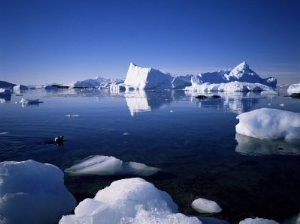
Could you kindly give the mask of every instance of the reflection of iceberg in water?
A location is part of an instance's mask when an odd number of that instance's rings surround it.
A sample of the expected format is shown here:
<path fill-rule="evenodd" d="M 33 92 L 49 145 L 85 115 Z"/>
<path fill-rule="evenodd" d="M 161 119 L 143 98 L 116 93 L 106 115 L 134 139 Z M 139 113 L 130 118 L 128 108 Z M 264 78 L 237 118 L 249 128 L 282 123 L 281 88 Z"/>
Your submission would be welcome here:
<path fill-rule="evenodd" d="M 152 111 L 150 110 L 156 109 L 162 106 L 162 105 L 170 103 L 172 100 L 172 96 L 171 98 L 172 91 L 148 91 L 140 90 L 138 91 L 126 91 L 124 95 L 129 109 L 132 116 L 139 112 Z"/>
<path fill-rule="evenodd" d="M 235 151 L 238 153 L 245 155 L 257 156 L 266 155 L 299 155 L 300 153 L 300 143 L 295 141 L 296 142 L 288 142 L 281 140 L 266 140 L 254 138 L 243 135 L 236 133 L 236 134 L 235 138 L 238 144 Z"/>
<path fill-rule="evenodd" d="M 224 110 L 233 112 L 239 114 L 248 111 L 258 103 L 260 98 L 262 97 L 259 93 L 251 92 L 219 92 L 216 94 L 222 98 L 213 99 L 212 96 L 214 94 L 205 94 L 208 98 L 202 100 L 197 99 L 194 97 L 200 94 L 189 94 L 189 91 L 185 93 L 188 94 L 192 97 L 192 101 L 196 102 L 197 107 L 208 107 L 215 108 L 218 110 Z"/>
<path fill-rule="evenodd" d="M 145 92 L 146 91 L 135 91 L 131 92 L 125 93 L 125 97 L 127 104 L 128 107 L 130 111 L 130 113 L 133 117 L 135 114 L 135 113 L 140 112 L 151 111 L 151 108 L 148 102 L 147 96 Z"/>

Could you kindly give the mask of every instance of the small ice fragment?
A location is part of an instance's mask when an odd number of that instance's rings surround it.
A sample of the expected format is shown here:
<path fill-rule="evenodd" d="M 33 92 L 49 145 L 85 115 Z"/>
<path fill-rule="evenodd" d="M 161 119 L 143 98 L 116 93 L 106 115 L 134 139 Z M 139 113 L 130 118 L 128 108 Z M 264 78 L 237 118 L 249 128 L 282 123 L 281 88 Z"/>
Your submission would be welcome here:
<path fill-rule="evenodd" d="M 215 202 L 207 199 L 202 198 L 198 198 L 192 202 L 192 206 L 197 212 L 202 213 L 218 213 L 222 211 L 221 207 Z"/>

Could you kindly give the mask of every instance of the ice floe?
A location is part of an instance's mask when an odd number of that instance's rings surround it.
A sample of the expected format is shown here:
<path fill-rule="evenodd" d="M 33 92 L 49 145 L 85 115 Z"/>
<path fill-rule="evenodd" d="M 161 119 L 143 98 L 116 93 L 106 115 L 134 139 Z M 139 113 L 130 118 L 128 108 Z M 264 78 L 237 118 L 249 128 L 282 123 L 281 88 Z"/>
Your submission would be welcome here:
<path fill-rule="evenodd" d="M 149 176 L 159 172 L 159 168 L 153 167 L 148 166 L 142 163 L 132 162 L 124 162 L 121 160 L 111 156 L 106 156 L 96 155 L 87 158 L 80 162 L 66 169 L 65 172 L 71 175 L 104 175 L 102 176 L 111 175 L 126 175 Z"/>
<path fill-rule="evenodd" d="M 38 99 L 30 99 L 22 98 L 19 102 L 19 104 L 26 105 L 35 105 L 40 103 L 44 103 Z"/>
<path fill-rule="evenodd" d="M 195 199 L 192 203 L 192 206 L 197 212 L 202 213 L 218 213 L 222 211 L 221 207 L 214 201 L 202 198 L 197 198 L 199 199 Z"/>
<path fill-rule="evenodd" d="M 0 223 L 7 223 L 11 224 L 26 223 L 36 224 L 45 223 L 57 223 L 62 216 L 70 213 L 75 208 L 76 204 L 75 198 L 70 193 L 64 185 L 63 172 L 55 166 L 48 164 L 44 164 L 31 160 L 26 160 L 28 161 L 18 162 L 8 161 L 0 163 Z"/>
<path fill-rule="evenodd" d="M 265 139 L 286 139 L 284 140 L 300 139 L 300 113 L 291 112 L 277 109 L 266 108 L 263 108 L 243 113 L 237 116 L 239 122 L 236 126 L 236 132 L 240 134 L 256 138 Z"/>

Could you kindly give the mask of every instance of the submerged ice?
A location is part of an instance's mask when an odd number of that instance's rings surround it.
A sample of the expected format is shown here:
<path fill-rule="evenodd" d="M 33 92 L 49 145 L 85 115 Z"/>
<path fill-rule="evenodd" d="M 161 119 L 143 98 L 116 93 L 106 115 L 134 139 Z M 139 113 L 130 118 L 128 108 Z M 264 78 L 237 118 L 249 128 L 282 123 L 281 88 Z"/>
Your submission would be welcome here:
<path fill-rule="evenodd" d="M 141 163 L 133 162 L 124 162 L 121 160 L 111 156 L 105 156 L 95 155 L 97 156 L 92 156 L 66 169 L 65 172 L 71 175 L 104 175 L 102 176 L 109 175 L 127 175 L 148 176 L 153 175 L 159 171 L 159 168 L 151 167 Z"/>
<path fill-rule="evenodd" d="M 249 112 L 243 113 L 237 116 L 239 122 L 236 126 L 236 132 L 240 134 L 256 138 L 265 139 L 283 139 L 287 140 L 300 139 L 300 113 L 296 113 L 277 109 L 265 108 L 254 110 Z"/>

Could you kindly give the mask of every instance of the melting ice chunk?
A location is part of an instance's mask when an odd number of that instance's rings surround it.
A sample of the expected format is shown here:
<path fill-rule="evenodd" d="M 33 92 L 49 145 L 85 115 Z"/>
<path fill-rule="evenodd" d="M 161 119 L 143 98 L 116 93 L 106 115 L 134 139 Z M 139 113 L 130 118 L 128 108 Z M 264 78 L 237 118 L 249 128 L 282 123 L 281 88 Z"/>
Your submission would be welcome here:
<path fill-rule="evenodd" d="M 300 113 L 296 113 L 282 110 L 267 108 L 263 108 L 255 110 L 249 112 L 243 113 L 237 116 L 237 119 L 239 119 L 239 122 L 236 126 L 236 132 L 240 134 L 252 137 L 263 139 L 286 139 L 284 140 L 300 139 Z"/>
<path fill-rule="evenodd" d="M 160 168 L 151 167 L 141 163 L 133 162 L 124 162 L 121 160 L 111 156 L 105 156 L 97 155 L 95 156 L 89 157 L 65 170 L 66 173 L 73 175 L 128 175 L 149 176 L 154 174 L 158 172 Z"/>

